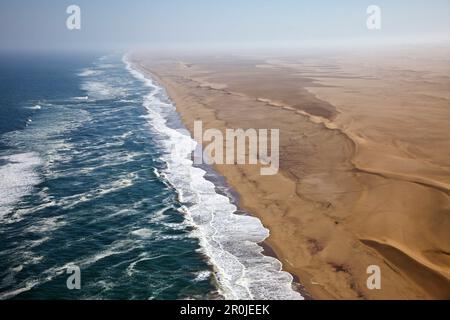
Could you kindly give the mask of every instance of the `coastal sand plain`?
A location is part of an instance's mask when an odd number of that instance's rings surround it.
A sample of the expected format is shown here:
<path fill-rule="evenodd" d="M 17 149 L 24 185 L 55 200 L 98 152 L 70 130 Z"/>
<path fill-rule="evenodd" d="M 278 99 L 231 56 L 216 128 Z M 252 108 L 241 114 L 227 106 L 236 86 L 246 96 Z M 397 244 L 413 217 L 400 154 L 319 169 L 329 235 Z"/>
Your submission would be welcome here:
<path fill-rule="evenodd" d="M 258 165 L 214 165 L 216 169 L 239 194 L 241 207 L 261 220 L 270 231 L 267 243 L 283 264 L 283 268 L 296 276 L 314 299 L 450 299 L 450 57 L 450 49 L 442 47 L 430 50 L 413 48 L 385 51 L 366 51 L 275 54 L 165 55 L 142 53 L 131 56 L 135 65 L 165 87 L 187 128 L 193 133 L 194 120 L 202 120 L 205 129 L 212 128 L 223 130 L 230 128 L 280 129 L 280 172 L 273 176 L 261 176 Z M 382 277 L 381 290 L 367 289 L 367 268 L 370 264 L 380 266 Z"/>

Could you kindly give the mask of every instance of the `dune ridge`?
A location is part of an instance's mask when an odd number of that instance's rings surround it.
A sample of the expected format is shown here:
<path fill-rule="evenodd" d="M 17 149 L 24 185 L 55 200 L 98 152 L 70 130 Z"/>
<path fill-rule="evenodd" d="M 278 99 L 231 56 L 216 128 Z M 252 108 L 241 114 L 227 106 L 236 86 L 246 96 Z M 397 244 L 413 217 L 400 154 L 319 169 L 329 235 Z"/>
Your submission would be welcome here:
<path fill-rule="evenodd" d="M 283 62 L 257 58 L 189 57 L 189 63 L 181 63 L 179 58 L 165 59 L 144 55 L 135 59 L 137 65 L 165 86 L 187 127 L 191 131 L 194 120 L 203 119 L 206 128 L 279 128 L 284 133 L 281 138 L 281 172 L 275 177 L 260 177 L 257 168 L 246 166 L 214 166 L 241 196 L 241 206 L 262 220 L 271 233 L 268 243 L 283 263 L 285 269 L 297 276 L 314 298 L 386 299 L 411 298 L 450 298 L 449 247 L 449 198 L 446 166 L 437 154 L 433 159 L 420 158 L 410 166 L 398 170 L 389 158 L 402 162 L 406 153 L 428 155 L 427 151 L 417 152 L 422 143 L 411 148 L 389 131 L 399 123 L 395 111 L 392 123 L 388 123 L 386 136 L 372 138 L 373 134 L 381 132 L 382 122 L 369 122 L 361 110 L 348 108 L 348 92 L 362 102 L 365 93 L 340 82 L 339 67 L 329 68 L 331 64 L 314 62 L 314 68 L 303 62 L 299 64 L 290 58 Z M 367 278 L 366 267 L 372 264 L 380 265 L 383 273 L 383 289 L 378 291 L 368 290 L 365 284 Z M 372 77 L 354 71 L 346 76 L 345 81 L 377 81 Z M 447 128 L 445 122 L 437 122 L 436 132 L 444 133 Z M 312 102 L 315 111 L 312 115 L 305 106 Z M 400 110 L 399 114 L 404 118 L 408 110 Z M 324 81 L 323 72 L 331 73 Z M 374 150 L 373 145 L 385 147 Z M 446 96 L 440 90 L 437 95 Z M 309 74 L 301 74 L 307 69 Z"/>

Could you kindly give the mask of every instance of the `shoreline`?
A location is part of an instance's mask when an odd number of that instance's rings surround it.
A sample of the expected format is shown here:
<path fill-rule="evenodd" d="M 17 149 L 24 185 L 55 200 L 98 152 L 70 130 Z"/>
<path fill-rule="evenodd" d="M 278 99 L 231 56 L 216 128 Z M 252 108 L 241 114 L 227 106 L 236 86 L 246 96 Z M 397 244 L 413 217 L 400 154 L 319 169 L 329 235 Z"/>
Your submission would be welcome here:
<path fill-rule="evenodd" d="M 205 164 L 201 165 L 194 165 L 206 171 L 207 172 L 206 179 L 210 181 L 214 184 L 216 188 L 216 192 L 225 196 L 229 197 L 232 203 L 235 204 L 238 210 L 233 214 L 241 215 L 245 215 L 252 216 L 258 218 L 247 211 L 241 205 L 241 195 L 237 192 L 227 183 L 227 179 L 217 171 L 213 168 L 215 167 Z M 261 253 L 262 255 L 274 258 L 280 262 L 282 266 L 282 270 L 289 273 L 293 278 L 292 289 L 300 293 L 302 297 L 306 300 L 314 300 L 314 299 L 302 283 L 298 275 L 287 270 L 286 269 L 284 264 L 280 258 L 270 244 L 268 240 L 270 237 L 270 228 L 269 231 L 269 237 L 257 244 L 264 250 Z M 210 180 L 210 176 L 209 178 L 210 171 L 212 176 Z M 219 181 L 215 181 L 214 179 L 219 179 Z"/>
<path fill-rule="evenodd" d="M 298 272 L 289 266 L 289 262 L 284 259 L 280 254 L 281 250 L 277 249 L 277 245 L 271 241 L 271 235 L 262 242 L 258 244 L 263 248 L 263 254 L 275 258 L 280 261 L 283 269 L 282 270 L 289 273 L 293 277 L 293 281 L 292 285 L 294 290 L 298 291 L 306 300 L 311 300 L 327 298 L 325 299 L 332 297 L 325 293 L 320 293 L 319 295 L 315 296 L 310 292 L 304 284 L 301 279 L 310 279 L 309 275 Z M 261 220 L 261 216 L 248 212 L 251 212 L 246 206 L 242 204 L 245 200 L 244 196 L 233 188 L 228 177 L 221 172 L 217 165 L 210 166 L 210 168 L 223 178 L 226 185 L 230 187 L 237 196 L 236 200 L 240 210 L 251 216 L 253 216 Z M 159 75 L 146 69 L 145 67 L 141 65 L 136 61 L 131 61 L 134 67 L 151 77 L 154 81 L 163 87 L 168 93 L 171 100 L 174 101 L 168 89 L 164 84 L 164 82 Z M 191 134 L 193 134 L 192 130 L 188 127 L 186 122 L 182 119 L 184 118 L 175 102 L 174 104 L 181 120 Z M 302 116 L 309 117 L 309 115 L 301 114 Z M 266 228 L 271 231 L 269 227 L 268 229 L 263 222 L 263 224 Z M 215 90 L 214 88 L 210 88 L 211 90 Z M 284 175 L 281 171 L 280 175 Z M 321 124 L 326 127 L 324 123 Z M 285 179 L 289 179 L 287 176 Z"/>
<path fill-rule="evenodd" d="M 297 291 L 303 296 L 304 300 L 315 300 L 302 283 L 300 277 L 295 274 L 292 273 L 285 269 L 284 264 L 282 264 L 283 269 L 285 272 L 289 272 L 292 275 L 293 279 L 293 290 Z M 262 254 L 266 256 L 272 257 L 280 261 L 281 261 L 280 256 L 279 258 L 275 251 L 266 240 L 259 244 L 263 249 Z"/>
<path fill-rule="evenodd" d="M 218 193 L 228 197 L 232 203 L 236 206 L 238 210 L 233 214 L 240 215 L 248 215 L 259 219 L 258 216 L 253 215 L 241 206 L 241 195 L 232 188 L 227 182 L 227 178 L 221 174 L 212 166 L 205 164 L 201 165 L 193 165 L 207 172 L 205 179 L 214 183 L 217 194 Z M 269 237 L 257 244 L 264 250 L 260 253 L 265 256 L 273 258 L 281 262 L 282 271 L 289 273 L 293 278 L 292 285 L 292 289 L 300 293 L 304 300 L 314 300 L 314 299 L 301 282 L 298 275 L 287 270 L 286 269 L 284 264 L 270 244 L 268 240 L 270 237 L 270 230 L 266 227 L 269 231 Z M 219 181 L 213 180 L 215 179 L 219 179 Z M 211 173 L 212 177 L 209 176 Z"/>
<path fill-rule="evenodd" d="M 212 166 L 239 195 L 241 209 L 260 219 L 264 226 L 270 230 L 270 235 L 264 242 L 277 257 L 285 270 L 301 281 L 315 299 L 373 299 L 430 298 L 435 294 L 446 297 L 445 276 L 438 291 L 439 280 L 430 285 L 423 282 L 425 265 L 412 264 L 401 256 L 414 257 L 406 248 L 399 249 L 398 253 L 393 254 L 388 250 L 377 250 L 368 244 L 372 241 L 392 245 L 393 241 L 387 242 L 370 230 L 365 230 L 364 215 L 348 220 L 348 206 L 354 204 L 358 197 L 371 197 L 366 191 L 388 182 L 395 188 L 401 183 L 390 178 L 359 171 L 353 163 L 359 144 L 329 120 L 311 115 L 300 109 L 273 98 L 280 92 L 278 86 L 291 83 L 289 75 L 270 74 L 280 78 L 280 84 L 271 80 L 270 99 L 262 99 L 256 84 L 235 87 L 234 82 L 241 83 L 245 73 L 238 78 L 230 78 L 221 84 L 220 80 L 206 81 L 196 74 L 192 64 L 162 61 L 158 63 L 141 57 L 136 64 L 164 87 L 174 103 L 182 121 L 192 135 L 192 122 L 196 119 L 202 119 L 206 128 L 246 127 L 245 118 L 252 118 L 252 125 L 266 127 L 259 115 L 268 115 L 290 133 L 285 136 L 312 139 L 313 144 L 323 149 L 321 158 L 316 156 L 322 153 L 315 152 L 305 159 L 304 151 L 287 156 L 284 149 L 282 155 L 289 166 L 282 167 L 279 174 L 271 179 L 261 177 L 248 167 L 216 165 Z M 382 292 L 373 292 L 365 288 L 366 274 L 365 266 L 372 264 L 382 265 L 386 289 Z M 303 177 L 303 166 L 314 172 L 317 161 L 323 168 L 318 171 L 331 170 L 325 177 L 315 178 Z M 283 95 L 289 100 L 322 103 L 303 91 L 298 97 Z M 247 110 L 252 114 L 244 113 L 243 119 L 235 117 L 236 111 Z M 316 186 L 330 191 L 322 195 L 314 193 Z M 226 68 L 220 73 L 211 73 L 218 79 L 228 72 Z M 222 70 L 221 63 L 208 66 Z M 257 81 L 265 81 L 263 72 Z M 353 231 L 355 224 L 358 220 L 357 230 Z M 311 86 L 311 80 L 304 83 Z M 198 75 L 205 73 L 199 69 Z M 303 148 L 311 148 L 307 143 Z M 297 208 L 301 208 L 300 215 Z"/>
<path fill-rule="evenodd" d="M 274 255 L 265 255 L 263 246 L 258 242 L 253 243 L 252 238 L 259 237 L 255 232 L 261 232 L 253 229 L 255 227 L 253 222 L 249 224 L 250 237 L 246 240 L 250 256 L 247 259 L 255 259 L 259 254 L 261 257 L 270 257 L 274 259 L 272 262 L 265 259 L 263 264 L 260 260 L 260 267 L 268 268 L 270 269 L 261 269 L 267 278 L 265 281 L 274 281 L 272 286 L 268 282 L 267 285 L 281 294 L 281 296 L 274 296 L 271 298 L 282 298 L 285 294 L 287 299 L 304 299 L 303 294 L 305 290 L 298 290 L 304 287 L 295 281 L 295 275 L 283 270 L 273 269 L 274 263 L 282 265 L 281 261 Z M 246 216 L 258 222 L 264 230 L 268 231 L 257 217 L 250 214 L 239 205 L 240 199 L 240 195 L 227 182 L 225 176 L 221 175 L 217 169 L 212 166 L 206 165 L 198 165 L 192 164 L 193 168 L 197 168 L 205 173 L 203 178 L 214 186 L 215 193 L 220 196 L 227 198 L 230 202 L 237 210 L 232 215 L 245 217 Z M 153 74 L 143 69 L 133 61 L 129 61 L 132 67 L 138 72 L 143 74 L 157 86 L 161 87 L 165 91 L 166 89 Z M 206 252 L 205 253 L 216 272 L 216 280 L 219 284 L 223 275 L 217 270 L 224 266 L 216 265 L 214 257 Z M 271 292 L 264 287 L 260 288 L 264 291 L 261 293 L 253 292 L 256 288 L 252 289 L 248 288 L 250 294 L 259 298 L 264 297 Z M 176 128 L 184 130 L 186 128 L 181 116 L 176 108 L 174 108 L 179 118 L 181 126 L 175 125 Z M 248 284 L 252 287 L 251 274 L 249 269 L 244 274 L 248 273 L 246 281 L 250 281 Z M 244 265 L 249 262 L 245 260 L 240 261 L 238 256 L 233 257 L 242 263 L 242 266 L 246 269 L 248 268 Z M 289 287 L 285 287 L 288 283 L 286 282 L 288 273 L 292 279 Z M 254 245 L 259 248 L 254 253 L 251 248 L 256 249 L 250 246 Z M 232 288 L 219 288 L 219 292 L 225 289 L 229 290 Z M 232 251 L 226 253 L 228 254 L 235 255 Z M 205 239 L 200 239 L 200 243 L 205 241 Z M 265 250 L 269 249 L 266 243 Z M 175 106 L 169 96 L 170 102 Z M 175 121 L 173 119 L 168 122 Z M 192 139 L 189 135 L 188 138 Z M 232 289 L 236 290 L 237 288 Z"/>
<path fill-rule="evenodd" d="M 274 248 L 274 244 L 270 243 L 270 235 L 262 242 L 257 244 L 263 248 L 262 254 L 266 256 L 275 258 L 282 264 L 282 270 L 290 274 L 293 278 L 292 289 L 300 293 L 305 300 L 316 300 L 307 289 L 303 283 L 299 275 L 288 268 Z M 242 199 L 242 195 L 238 192 L 230 185 L 226 176 L 225 176 L 218 170 L 216 165 L 203 165 L 198 167 L 204 169 L 205 166 L 211 170 L 221 178 L 222 178 L 226 188 L 228 188 L 235 203 L 239 210 L 245 214 L 260 219 L 259 215 L 254 215 L 248 211 L 245 207 L 241 205 Z M 147 70 L 135 61 L 132 61 L 133 67 L 138 69 L 144 74 L 146 74 L 152 78 L 155 82 L 167 91 L 167 88 L 163 85 L 163 81 L 155 74 Z M 182 116 L 175 104 L 174 104 L 184 126 L 186 126 L 182 119 Z M 189 130 L 192 136 L 193 131 Z M 234 214 L 240 214 L 239 212 Z M 266 227 L 270 231 L 270 229 Z"/>

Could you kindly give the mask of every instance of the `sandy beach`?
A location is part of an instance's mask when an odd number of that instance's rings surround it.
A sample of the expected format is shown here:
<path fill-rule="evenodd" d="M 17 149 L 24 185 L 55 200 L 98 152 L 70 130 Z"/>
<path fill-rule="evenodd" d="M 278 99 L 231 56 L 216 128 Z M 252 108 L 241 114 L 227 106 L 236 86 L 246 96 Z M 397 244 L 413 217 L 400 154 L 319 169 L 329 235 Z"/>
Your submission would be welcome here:
<path fill-rule="evenodd" d="M 240 207 L 261 220 L 270 231 L 267 243 L 283 264 L 284 269 L 296 276 L 314 299 L 450 299 L 450 48 L 441 47 L 431 50 L 406 49 L 381 52 L 368 51 L 279 54 L 214 55 L 176 55 L 144 53 L 131 55 L 134 65 L 165 87 L 187 128 L 192 132 L 195 120 L 202 120 L 204 128 L 233 128 L 280 129 L 280 172 L 275 176 L 261 176 L 258 165 L 214 165 L 216 169 L 240 196 Z M 382 289 L 370 291 L 366 285 L 369 265 L 379 265 L 382 273 Z"/>

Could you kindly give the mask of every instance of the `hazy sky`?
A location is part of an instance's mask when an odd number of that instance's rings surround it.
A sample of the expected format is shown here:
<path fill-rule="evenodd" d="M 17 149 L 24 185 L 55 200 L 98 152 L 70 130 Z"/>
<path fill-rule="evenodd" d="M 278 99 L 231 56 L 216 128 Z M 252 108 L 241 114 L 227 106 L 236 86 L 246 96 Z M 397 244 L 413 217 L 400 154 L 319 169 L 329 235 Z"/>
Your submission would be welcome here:
<path fill-rule="evenodd" d="M 165 46 L 213 45 L 220 44 L 288 43 L 297 44 L 354 42 L 361 43 L 385 40 L 394 41 L 425 41 L 450 37 L 450 0 L 349 0 L 331 1 L 317 0 L 313 1 L 289 0 L 163 0 L 71 0 L 0 0 L 0 41 L 2 49 L 10 50 L 35 49 L 66 50 L 81 49 L 124 49 L 137 46 L 147 46 L 153 48 Z M 370 31 L 366 28 L 367 7 L 372 4 L 378 5 L 382 11 L 382 30 Z M 81 7 L 81 30 L 69 31 L 66 27 L 66 9 L 71 3 Z"/>

